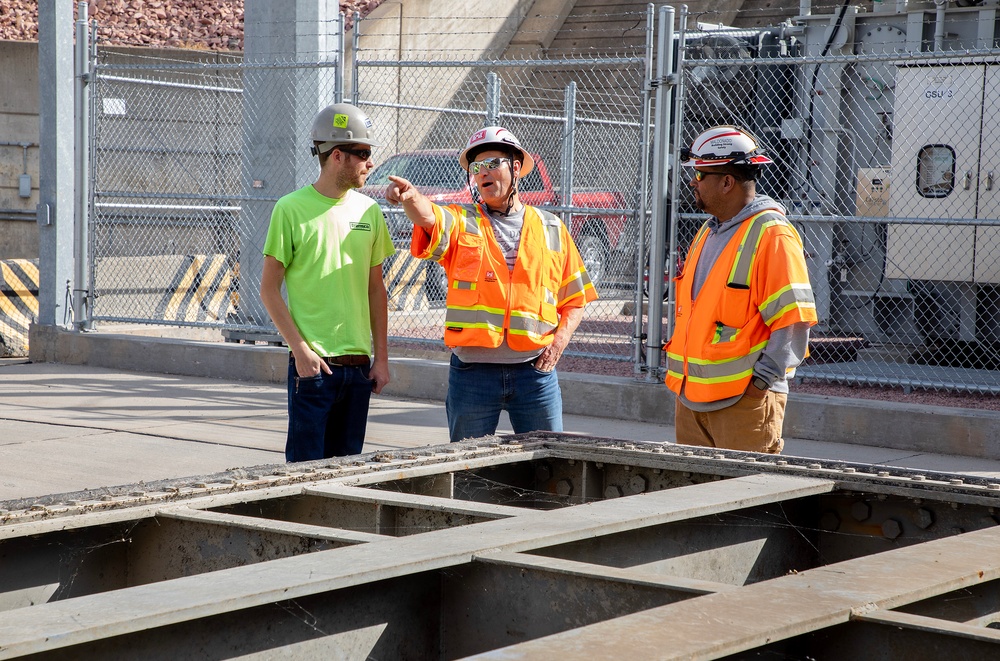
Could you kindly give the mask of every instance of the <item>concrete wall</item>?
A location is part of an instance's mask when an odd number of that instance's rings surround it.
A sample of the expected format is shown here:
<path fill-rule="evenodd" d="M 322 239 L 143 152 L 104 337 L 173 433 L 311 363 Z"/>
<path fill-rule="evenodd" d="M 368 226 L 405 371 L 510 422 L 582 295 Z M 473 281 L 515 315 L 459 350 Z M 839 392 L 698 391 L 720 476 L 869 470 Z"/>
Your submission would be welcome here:
<path fill-rule="evenodd" d="M 429 53 L 436 53 L 439 59 L 472 61 L 497 58 L 503 54 L 525 18 L 534 6 L 565 5 L 573 0 L 471 0 L 467 2 L 428 2 L 417 0 L 385 0 L 359 24 L 359 49 L 363 58 L 381 61 L 408 60 L 426 60 Z M 379 135 L 391 137 L 393 141 L 384 148 L 386 154 L 414 149 L 453 146 L 460 137 L 449 129 L 447 138 L 442 137 L 438 113 L 379 106 L 385 104 L 419 107 L 447 107 L 456 93 L 466 85 L 470 72 L 457 72 L 451 68 L 412 67 L 408 68 L 374 67 L 365 70 L 364 95 L 359 100 L 378 127 Z M 345 80 L 345 100 L 352 100 L 354 80 Z M 352 43 L 348 37 L 346 62 L 351 63 L 353 56 Z M 410 80 L 401 83 L 401 76 L 419 76 L 419 85 Z"/>
<path fill-rule="evenodd" d="M 39 154 L 38 115 L 39 108 L 38 89 L 38 48 L 35 42 L 0 41 L 0 114 L 0 259 L 27 258 L 35 260 L 38 256 L 38 232 L 33 213 L 38 200 Z M 20 177 L 25 172 L 25 152 L 27 157 L 27 172 L 31 178 L 30 197 L 24 198 L 19 195 Z M 29 145 L 26 151 L 21 144 Z"/>

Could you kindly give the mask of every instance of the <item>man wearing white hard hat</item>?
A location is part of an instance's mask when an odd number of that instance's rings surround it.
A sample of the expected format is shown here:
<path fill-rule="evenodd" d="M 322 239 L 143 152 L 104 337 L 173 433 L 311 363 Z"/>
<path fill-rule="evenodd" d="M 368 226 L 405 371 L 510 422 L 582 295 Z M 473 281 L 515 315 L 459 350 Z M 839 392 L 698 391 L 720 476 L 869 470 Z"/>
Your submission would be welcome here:
<path fill-rule="evenodd" d="M 777 201 L 756 192 L 756 180 L 760 167 L 772 163 L 757 139 L 746 129 L 728 125 L 712 127 L 697 136 L 690 149 L 681 150 L 682 166 L 694 168 L 690 183 L 697 207 L 711 216 L 694 237 L 678 276 L 675 329 L 667 347 L 667 386 L 676 394 L 676 435 L 677 443 L 779 454 L 784 444 L 781 437 L 789 380 L 807 353 L 809 329 L 818 320 L 800 235 L 785 217 L 785 210 Z"/>
<path fill-rule="evenodd" d="M 410 251 L 416 258 L 437 260 L 448 277 L 444 339 L 452 352 L 446 407 L 451 441 L 494 434 L 502 411 L 506 410 L 516 434 L 539 430 L 562 431 L 562 401 L 555 366 L 582 319 L 584 306 L 598 297 L 575 245 L 560 217 L 521 203 L 517 183 L 534 168 L 534 159 L 513 134 L 503 127 L 489 126 L 473 133 L 459 157 L 477 204 L 439 206 L 420 193 L 413 184 L 402 178 L 391 176 L 385 199 L 392 204 L 400 204 L 414 225 Z"/>

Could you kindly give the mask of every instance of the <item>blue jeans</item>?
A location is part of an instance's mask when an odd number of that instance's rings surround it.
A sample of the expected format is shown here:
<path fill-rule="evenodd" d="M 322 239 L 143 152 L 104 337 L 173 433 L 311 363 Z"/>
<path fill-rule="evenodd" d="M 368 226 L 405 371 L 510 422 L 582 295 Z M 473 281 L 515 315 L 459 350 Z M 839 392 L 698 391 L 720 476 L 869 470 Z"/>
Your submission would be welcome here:
<path fill-rule="evenodd" d="M 331 365 L 332 375 L 322 372 L 314 377 L 298 377 L 293 359 L 289 360 L 288 377 L 288 411 L 289 419 L 285 453 L 287 462 L 306 461 L 361 453 L 365 436 L 372 383 L 368 378 L 369 367 L 348 367 Z"/>
<path fill-rule="evenodd" d="M 453 354 L 450 361 L 449 384 L 446 401 L 446 408 L 451 442 L 495 434 L 501 411 L 506 409 L 515 433 L 524 433 L 532 431 L 562 431 L 562 399 L 556 371 L 543 372 L 536 369 L 533 362 L 514 364 L 464 363 Z"/>

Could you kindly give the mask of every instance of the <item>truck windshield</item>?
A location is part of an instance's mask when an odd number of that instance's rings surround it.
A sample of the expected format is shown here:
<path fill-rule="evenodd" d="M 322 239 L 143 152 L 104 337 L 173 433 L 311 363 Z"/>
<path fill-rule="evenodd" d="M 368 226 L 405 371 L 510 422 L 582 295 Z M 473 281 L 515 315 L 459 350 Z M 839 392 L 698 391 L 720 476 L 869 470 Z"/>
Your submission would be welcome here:
<path fill-rule="evenodd" d="M 464 188 L 467 183 L 466 174 L 454 156 L 444 155 L 435 158 L 425 155 L 407 155 L 403 154 L 392 157 L 373 171 L 367 181 L 367 185 L 388 185 L 390 175 L 402 177 L 408 180 L 419 188 L 441 188 L 455 190 Z"/>

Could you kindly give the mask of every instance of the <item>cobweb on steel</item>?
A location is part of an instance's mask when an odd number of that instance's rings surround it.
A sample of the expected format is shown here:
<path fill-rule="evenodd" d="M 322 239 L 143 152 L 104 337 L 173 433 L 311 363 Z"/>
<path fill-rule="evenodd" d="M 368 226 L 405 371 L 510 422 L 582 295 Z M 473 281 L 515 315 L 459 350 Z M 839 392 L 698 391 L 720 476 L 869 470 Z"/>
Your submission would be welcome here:
<path fill-rule="evenodd" d="M 455 475 L 455 497 L 458 499 L 524 508 L 545 510 L 556 509 L 579 503 L 580 499 L 509 484 L 474 473 L 460 473 Z"/>
<path fill-rule="evenodd" d="M 132 535 L 136 527 L 140 525 L 141 521 L 135 521 L 121 527 L 119 532 L 115 532 L 102 541 L 87 545 L 64 544 L 58 543 L 53 544 L 61 547 L 61 555 L 59 563 L 60 571 L 58 586 L 51 595 L 49 601 L 56 601 L 74 597 L 73 588 L 89 559 L 97 552 L 108 547 L 121 544 L 131 544 L 133 540 Z M 65 578 L 61 574 L 68 567 L 69 574 Z M 94 588 L 85 588 L 88 593 L 92 592 Z"/>

